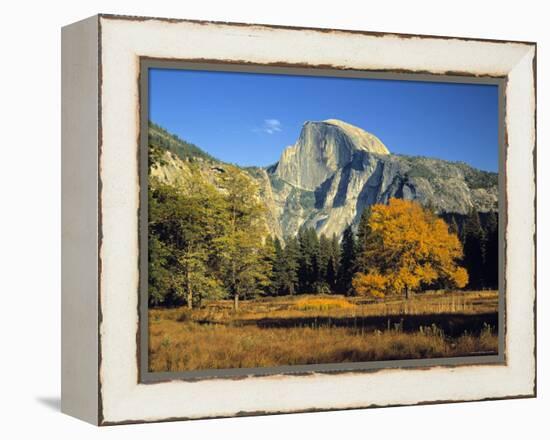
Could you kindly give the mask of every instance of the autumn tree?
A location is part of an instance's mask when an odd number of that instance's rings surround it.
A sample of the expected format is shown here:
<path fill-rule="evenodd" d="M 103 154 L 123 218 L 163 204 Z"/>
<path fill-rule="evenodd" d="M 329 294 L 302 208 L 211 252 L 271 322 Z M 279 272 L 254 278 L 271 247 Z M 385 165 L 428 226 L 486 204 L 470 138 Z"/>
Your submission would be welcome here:
<path fill-rule="evenodd" d="M 436 281 L 441 281 L 447 285 L 462 288 L 468 283 L 468 275 L 465 269 L 458 266 L 457 262 L 462 256 L 462 246 L 456 234 L 450 233 L 447 224 L 432 212 L 415 202 L 391 198 L 388 205 L 373 205 L 368 221 L 369 236 L 360 251 L 366 272 L 357 272 L 353 278 L 353 288 L 358 294 L 382 297 L 391 292 L 402 293 L 408 298 L 410 292 L 426 286 Z"/>

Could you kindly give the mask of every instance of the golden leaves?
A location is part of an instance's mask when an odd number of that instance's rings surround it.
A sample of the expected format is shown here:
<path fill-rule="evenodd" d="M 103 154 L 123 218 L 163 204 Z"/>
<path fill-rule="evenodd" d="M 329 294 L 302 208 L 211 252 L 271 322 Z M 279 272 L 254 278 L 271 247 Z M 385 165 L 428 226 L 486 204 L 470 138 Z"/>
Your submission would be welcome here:
<path fill-rule="evenodd" d="M 415 290 L 439 280 L 444 283 L 458 287 L 464 287 L 468 281 L 468 275 L 465 269 L 457 266 L 457 262 L 463 255 L 462 246 L 456 234 L 450 232 L 446 223 L 432 212 L 413 201 L 391 198 L 388 205 L 374 205 L 369 219 L 369 236 L 365 239 L 364 249 L 359 250 L 363 255 L 368 273 L 358 273 L 353 280 L 353 287 L 358 294 L 381 297 L 388 293 Z"/>

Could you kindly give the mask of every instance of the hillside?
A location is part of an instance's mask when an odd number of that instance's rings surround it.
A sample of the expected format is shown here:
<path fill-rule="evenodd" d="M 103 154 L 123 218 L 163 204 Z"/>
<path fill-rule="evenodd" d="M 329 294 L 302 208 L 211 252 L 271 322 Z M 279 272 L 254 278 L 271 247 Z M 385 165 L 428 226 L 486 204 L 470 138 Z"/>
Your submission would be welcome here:
<path fill-rule="evenodd" d="M 266 223 L 272 235 L 282 237 L 295 235 L 302 226 L 314 227 L 319 234 L 340 236 L 346 225 L 357 223 L 364 208 L 375 203 L 387 203 L 391 197 L 410 199 L 432 207 L 441 214 L 455 213 L 464 215 L 473 208 L 481 213 L 498 210 L 498 174 L 478 170 L 464 163 L 456 163 L 433 158 L 415 157 L 393 154 L 376 136 L 345 122 L 332 119 L 324 121 L 309 121 L 305 123 L 295 144 L 284 149 L 278 162 L 270 167 L 249 167 L 238 169 L 257 184 L 258 196 L 268 208 Z M 151 124 L 149 131 L 151 166 L 151 175 L 167 183 L 183 187 L 191 166 L 196 167 L 207 180 L 215 184 L 219 175 L 232 165 L 219 161 L 196 146 L 173 136 L 156 124 Z"/>

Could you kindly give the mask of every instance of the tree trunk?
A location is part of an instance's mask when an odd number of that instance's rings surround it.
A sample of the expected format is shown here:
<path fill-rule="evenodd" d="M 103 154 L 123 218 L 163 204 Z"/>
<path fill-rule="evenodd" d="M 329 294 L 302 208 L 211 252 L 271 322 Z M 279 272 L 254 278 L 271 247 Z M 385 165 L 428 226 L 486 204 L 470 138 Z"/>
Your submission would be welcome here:
<path fill-rule="evenodd" d="M 408 287 L 405 287 L 405 299 L 409 300 L 407 299 L 409 299 L 409 291 Z"/>
<path fill-rule="evenodd" d="M 192 302 L 193 298 L 192 291 L 191 289 L 188 290 L 187 299 L 187 305 L 188 309 L 192 309 L 193 308 L 193 304 Z"/>
<path fill-rule="evenodd" d="M 186 274 L 187 294 L 187 305 L 188 309 L 192 309 L 193 305 L 192 303 L 193 295 L 192 289 L 191 286 L 189 273 L 188 270 Z"/>
<path fill-rule="evenodd" d="M 234 295 L 234 311 L 238 311 L 239 303 L 239 295 L 240 294 L 236 293 Z"/>

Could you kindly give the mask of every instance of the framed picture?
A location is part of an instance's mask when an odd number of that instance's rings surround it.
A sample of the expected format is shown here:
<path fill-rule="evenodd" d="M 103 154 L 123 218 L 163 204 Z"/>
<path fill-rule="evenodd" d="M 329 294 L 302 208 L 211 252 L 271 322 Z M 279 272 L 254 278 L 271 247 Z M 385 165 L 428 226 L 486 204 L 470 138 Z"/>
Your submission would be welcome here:
<path fill-rule="evenodd" d="M 62 411 L 98 425 L 528 397 L 536 395 L 535 297 L 536 109 L 536 45 L 532 43 L 101 15 L 64 27 L 62 33 L 63 113 L 62 142 L 63 234 Z"/>

